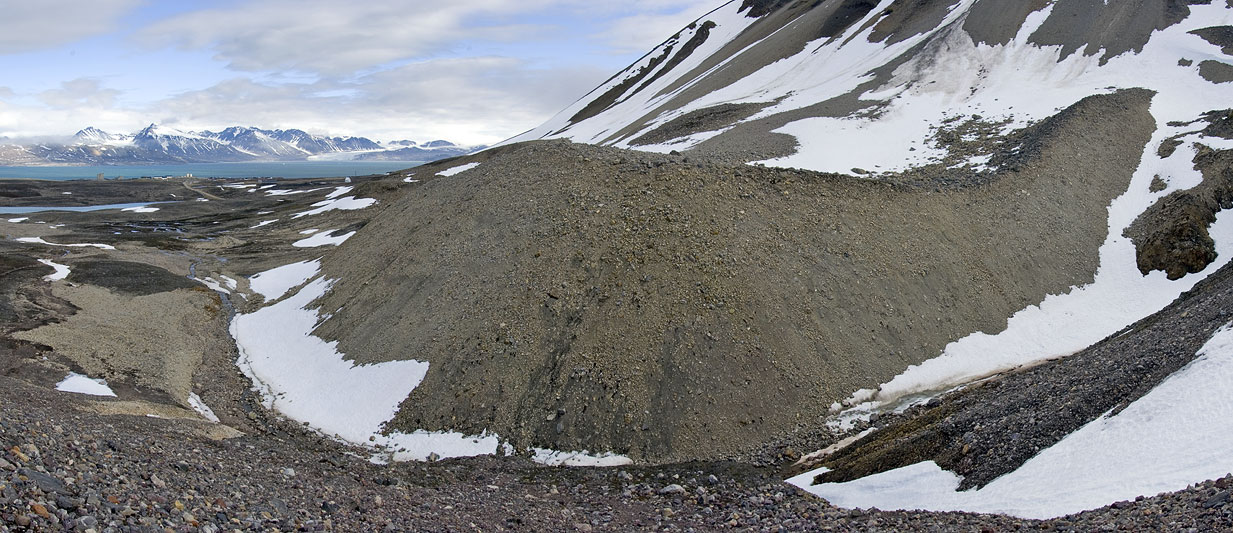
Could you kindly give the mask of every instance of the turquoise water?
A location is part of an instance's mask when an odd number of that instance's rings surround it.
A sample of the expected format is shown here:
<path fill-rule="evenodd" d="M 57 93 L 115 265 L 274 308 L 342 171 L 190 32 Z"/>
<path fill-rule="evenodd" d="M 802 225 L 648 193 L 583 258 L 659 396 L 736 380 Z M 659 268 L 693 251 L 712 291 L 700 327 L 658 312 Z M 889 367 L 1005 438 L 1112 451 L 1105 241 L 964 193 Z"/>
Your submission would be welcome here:
<path fill-rule="evenodd" d="M 145 202 L 143 203 L 133 203 L 111 204 L 92 206 L 52 207 L 0 207 L 0 214 L 27 214 L 46 211 L 59 211 L 86 212 L 111 209 L 122 209 L 145 206 L 160 203 L 169 203 L 167 202 Z"/>
<path fill-rule="evenodd" d="M 37 167 L 12 167 L 0 166 L 0 178 L 19 178 L 57 180 L 95 179 L 100 172 L 107 178 L 123 177 L 127 178 L 181 176 L 190 174 L 196 177 L 244 178 L 256 177 L 268 178 L 299 178 L 353 176 L 379 174 L 418 166 L 423 162 L 323 161 L 295 161 L 291 162 L 263 162 L 157 165 Z"/>

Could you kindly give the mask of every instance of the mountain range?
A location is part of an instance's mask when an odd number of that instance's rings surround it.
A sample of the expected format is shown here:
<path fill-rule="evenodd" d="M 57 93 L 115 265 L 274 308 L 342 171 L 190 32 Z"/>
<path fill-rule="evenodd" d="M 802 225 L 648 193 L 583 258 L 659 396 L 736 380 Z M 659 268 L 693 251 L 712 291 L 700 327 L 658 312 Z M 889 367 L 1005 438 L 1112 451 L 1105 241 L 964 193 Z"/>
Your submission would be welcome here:
<path fill-rule="evenodd" d="M 20 464 L 48 456 L 46 471 L 110 496 L 122 471 L 136 502 L 194 490 L 192 518 L 236 528 L 245 501 L 279 500 L 291 515 L 353 529 L 411 529 L 899 531 L 1008 530 L 1232 530 L 1233 520 L 1233 179 L 1233 0 L 732 0 L 707 13 L 544 123 L 493 148 L 355 181 L 5 183 L 0 195 L 26 205 L 84 201 L 88 194 L 164 203 L 126 212 L 17 214 L 6 222 L 5 258 L 24 292 L 0 291 L 0 305 L 21 326 L 0 344 L 16 369 L 0 373 L 0 384 L 83 378 L 125 400 L 173 403 L 243 431 L 243 441 L 202 444 L 167 429 L 175 420 L 136 416 L 115 422 L 142 438 L 107 438 L 98 447 L 80 446 L 57 430 L 95 422 L 72 408 L 13 428 L 2 452 L 19 496 L 0 498 L 18 513 L 41 515 L 31 503 L 57 487 Z M 119 139 L 93 129 L 59 150 L 264 158 L 447 149 L 443 142 L 383 144 L 270 131 L 174 132 L 156 127 Z M 247 454 L 300 441 L 287 468 Z M 115 467 L 113 457 L 134 457 L 128 465 L 162 464 L 157 476 Z M 44 404 L 0 386 L 5 405 Z M 581 471 L 530 467 L 529 463 L 622 467 Z M 332 494 L 339 479 L 365 488 Z"/>
<path fill-rule="evenodd" d="M 14 143 L 0 144 L 0 164 L 23 165 L 87 164 L 92 165 L 160 163 L 196 163 L 306 160 L 315 158 L 402 161 L 432 161 L 465 154 L 483 147 L 463 147 L 441 139 L 421 144 L 405 140 L 391 142 L 385 145 L 363 137 L 334 137 L 310 134 L 300 129 L 274 130 L 234 126 L 215 132 L 208 131 L 190 132 L 152 123 L 138 132 L 130 134 L 114 134 L 92 127 L 83 128 L 65 143 Z"/>

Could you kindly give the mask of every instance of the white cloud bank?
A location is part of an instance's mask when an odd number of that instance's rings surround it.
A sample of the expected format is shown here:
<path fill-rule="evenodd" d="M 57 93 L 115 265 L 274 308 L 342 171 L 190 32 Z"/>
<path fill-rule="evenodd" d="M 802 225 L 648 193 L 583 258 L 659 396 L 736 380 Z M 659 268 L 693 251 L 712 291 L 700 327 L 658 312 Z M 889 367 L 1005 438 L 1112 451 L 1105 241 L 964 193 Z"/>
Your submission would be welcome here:
<path fill-rule="evenodd" d="M 0 91 L 0 137 L 66 136 L 88 125 L 119 133 L 133 132 L 152 122 L 173 124 L 180 129 L 215 129 L 237 124 L 274 128 L 297 128 L 335 135 L 361 135 L 380 140 L 444 138 L 466 144 L 494 143 L 536 126 L 682 27 L 723 2 L 715 0 L 474 0 L 432 3 L 413 0 L 361 3 L 326 0 L 253 0 L 248 2 L 174 6 L 130 0 L 98 0 L 87 7 L 64 0 L 50 0 L 7 7 L 0 23 L 0 64 L 16 82 Z M 167 64 L 180 60 L 200 75 L 193 83 L 157 94 L 137 93 L 161 85 Z M 75 65 L 70 48 L 81 47 L 86 38 L 93 56 Z"/>

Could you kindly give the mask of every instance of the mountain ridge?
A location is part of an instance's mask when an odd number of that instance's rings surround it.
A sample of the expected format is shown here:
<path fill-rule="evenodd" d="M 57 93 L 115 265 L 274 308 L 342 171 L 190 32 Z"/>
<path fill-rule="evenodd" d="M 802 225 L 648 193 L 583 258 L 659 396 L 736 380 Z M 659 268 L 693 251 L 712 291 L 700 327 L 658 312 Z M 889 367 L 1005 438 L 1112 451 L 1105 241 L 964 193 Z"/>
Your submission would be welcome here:
<path fill-rule="evenodd" d="M 316 158 L 399 161 L 432 161 L 461 155 L 485 148 L 481 146 L 460 146 L 448 141 L 436 140 L 420 144 L 414 141 L 403 140 L 382 144 L 364 137 L 314 135 L 299 129 L 265 129 L 253 127 L 232 126 L 219 131 L 185 131 L 155 123 L 131 134 L 113 134 L 91 126 L 81 129 L 65 142 L 19 142 L 9 139 L 0 142 L 0 164 L 15 165 L 93 164 L 98 165 L 121 164 L 155 164 L 309 160 Z"/>

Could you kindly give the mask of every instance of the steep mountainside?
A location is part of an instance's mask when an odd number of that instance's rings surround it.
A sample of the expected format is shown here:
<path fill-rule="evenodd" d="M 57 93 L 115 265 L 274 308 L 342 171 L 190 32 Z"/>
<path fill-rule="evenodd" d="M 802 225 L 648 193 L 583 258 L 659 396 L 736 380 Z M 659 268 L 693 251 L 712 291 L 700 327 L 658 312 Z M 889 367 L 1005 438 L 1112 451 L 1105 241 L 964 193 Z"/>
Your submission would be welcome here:
<path fill-rule="evenodd" d="M 415 169 L 399 178 L 400 196 L 321 261 L 297 264 L 289 292 L 246 310 L 232 327 L 245 358 L 258 366 L 281 360 L 268 338 L 296 338 L 352 372 L 338 383 L 383 383 L 328 403 L 274 373 L 251 370 L 272 403 L 290 417 L 346 440 L 390 445 L 395 457 L 507 452 L 587 451 L 592 461 L 663 462 L 760 456 L 767 448 L 828 445 L 832 436 L 975 380 L 1081 351 L 1162 309 L 1226 263 L 1233 252 L 1233 221 L 1220 211 L 1233 205 L 1233 137 L 1228 130 L 1233 1 L 748 0 L 727 3 L 692 24 L 542 126 L 486 152 Z M 889 479 L 939 496 L 943 509 L 966 508 L 956 474 L 896 448 L 907 469 Z M 1211 473 L 1178 467 L 1173 474 L 1109 482 L 1138 494 L 1181 489 Z M 1158 395 L 1123 394 L 1132 413 L 1167 403 L 1164 370 L 1145 373 L 1136 390 L 1162 386 Z M 1047 517 L 1058 507 L 1017 507 L 984 492 L 978 509 Z M 1123 430 L 1175 434 L 1135 416 L 1106 422 Z M 1049 430 L 1050 438 L 1075 431 L 1095 411 L 1088 409 Z M 1068 402 L 1102 394 L 1107 382 L 1092 380 Z M 1109 504 L 1116 492 L 1097 486 L 1089 503 Z M 860 491 L 868 485 L 813 486 L 810 491 Z M 1211 335 L 1203 353 L 1222 354 L 1220 335 Z M 1145 440 L 1142 454 L 1165 453 L 1160 442 Z M 880 470 L 863 465 L 834 481 Z M 1020 471 L 1033 490 L 1045 482 Z M 966 464 L 942 453 L 945 466 Z"/>

